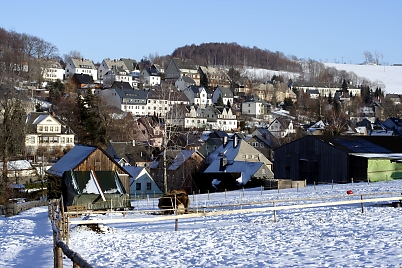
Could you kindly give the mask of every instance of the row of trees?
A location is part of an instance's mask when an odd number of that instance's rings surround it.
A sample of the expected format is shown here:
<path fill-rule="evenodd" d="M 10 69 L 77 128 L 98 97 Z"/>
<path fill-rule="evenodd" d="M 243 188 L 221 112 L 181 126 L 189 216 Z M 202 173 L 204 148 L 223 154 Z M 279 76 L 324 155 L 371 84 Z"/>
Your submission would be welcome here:
<path fill-rule="evenodd" d="M 241 46 L 236 43 L 203 43 L 199 45 L 192 44 L 177 48 L 173 51 L 172 56 L 173 57 L 192 59 L 197 65 L 208 66 L 229 66 L 238 67 L 249 66 L 257 68 L 263 68 L 275 70 L 280 70 L 297 72 L 301 70 L 300 64 L 293 60 L 288 58 L 281 52 L 272 52 L 266 49 L 265 50 L 255 47 L 247 47 Z"/>

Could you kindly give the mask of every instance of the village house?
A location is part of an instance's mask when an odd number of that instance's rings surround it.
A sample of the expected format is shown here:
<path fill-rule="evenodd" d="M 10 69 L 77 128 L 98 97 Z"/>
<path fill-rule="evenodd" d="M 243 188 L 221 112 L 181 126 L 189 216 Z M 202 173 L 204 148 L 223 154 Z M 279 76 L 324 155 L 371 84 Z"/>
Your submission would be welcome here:
<path fill-rule="evenodd" d="M 182 189 L 191 194 L 194 189 L 192 182 L 192 174 L 196 172 L 200 167 L 203 160 L 203 156 L 194 150 L 166 150 L 166 157 L 167 165 L 166 169 L 167 177 L 167 191 Z M 149 167 L 151 176 L 154 180 L 160 189 L 164 189 L 164 175 L 163 152 L 161 152 L 154 161 Z"/>
<path fill-rule="evenodd" d="M 46 82 L 54 82 L 58 80 L 63 81 L 65 72 L 61 65 L 58 61 L 52 60 L 45 60 L 43 70 L 43 78 L 45 81 Z"/>
<path fill-rule="evenodd" d="M 115 60 L 117 59 L 112 60 L 108 59 L 104 59 L 101 63 L 97 68 L 97 79 L 102 82 L 104 79 L 104 75 L 110 71 L 114 68 L 118 68 L 129 72 L 128 68 L 123 60 Z"/>
<path fill-rule="evenodd" d="M 218 87 L 230 87 L 230 79 L 225 69 L 219 68 L 203 66 L 199 66 L 199 72 L 201 77 L 201 81 L 207 81 L 208 83 L 206 86 L 211 89 Z"/>
<path fill-rule="evenodd" d="M 203 129 L 207 128 L 207 118 L 202 116 L 201 108 L 197 106 L 192 105 L 192 106 L 187 107 L 187 111 L 189 111 L 185 114 L 184 123 L 184 128 L 189 129 L 196 128 Z"/>
<path fill-rule="evenodd" d="M 207 123 L 208 129 L 228 131 L 230 131 L 238 128 L 238 123 L 236 114 L 234 114 L 232 109 L 228 107 L 219 107 L 211 106 L 212 105 L 208 106 L 204 109 L 200 109 L 200 118 L 205 118 L 207 119 Z"/>
<path fill-rule="evenodd" d="M 119 82 L 125 82 L 129 84 L 131 86 L 133 86 L 132 77 L 130 73 L 128 71 L 121 67 L 117 66 L 112 66 L 112 68 L 103 75 L 103 87 L 107 88 L 112 86 L 116 81 Z"/>
<path fill-rule="evenodd" d="M 152 87 L 156 85 L 160 85 L 161 83 L 161 75 L 158 70 L 159 69 L 154 68 L 150 67 L 152 68 L 144 68 L 141 73 L 140 76 L 140 80 L 142 80 L 144 84 L 144 86 L 148 86 Z"/>
<path fill-rule="evenodd" d="M 199 106 L 203 109 L 204 108 L 208 105 L 212 105 L 212 98 L 211 94 L 208 89 L 204 87 L 194 86 L 189 86 L 183 91 L 189 100 L 190 104 Z"/>
<path fill-rule="evenodd" d="M 154 89 L 149 91 L 147 102 L 147 112 L 149 116 L 153 116 L 164 117 L 170 110 L 170 109 L 176 105 L 185 105 L 183 106 L 189 105 L 189 101 L 185 94 L 172 87 L 170 90 L 159 88 Z M 184 112 L 181 116 L 183 119 Z"/>
<path fill-rule="evenodd" d="M 65 70 L 65 78 L 67 79 L 72 78 L 74 74 L 87 75 L 91 76 L 93 80 L 93 81 L 97 80 L 97 70 L 94 64 L 91 60 L 85 59 L 78 59 L 72 58 L 67 60 Z"/>
<path fill-rule="evenodd" d="M 100 90 L 96 90 L 94 94 L 98 94 L 103 100 L 105 100 L 108 105 L 115 107 L 125 112 L 129 112 L 135 116 L 143 116 L 147 115 L 147 99 L 149 91 L 145 90 L 140 90 L 129 88 L 112 87 L 114 88 Z"/>
<path fill-rule="evenodd" d="M 233 93 L 230 88 L 224 87 L 217 87 L 214 91 L 212 95 L 212 102 L 215 104 L 217 104 L 219 98 L 221 98 L 223 102 L 223 105 L 233 105 Z"/>
<path fill-rule="evenodd" d="M 268 114 L 268 110 L 269 108 L 268 104 L 259 97 L 258 96 L 253 94 L 243 102 L 241 106 L 242 108 L 242 115 L 246 115 L 259 119 L 265 119 Z"/>
<path fill-rule="evenodd" d="M 200 85 L 200 75 L 198 71 L 198 69 L 193 60 L 189 59 L 173 58 L 170 62 L 168 66 L 165 71 L 165 80 L 168 82 L 174 83 L 178 78 L 183 77 L 189 77 L 193 79 L 195 81 L 196 85 Z"/>
<path fill-rule="evenodd" d="M 204 188 L 208 184 L 217 190 L 221 189 L 221 183 L 224 183 L 227 189 L 238 189 L 241 187 L 253 187 L 265 185 L 266 181 L 273 179 L 274 175 L 272 171 L 272 162 L 257 150 L 250 145 L 236 134 L 234 134 L 231 140 L 226 137 L 223 138 L 223 144 L 205 158 L 205 164 L 208 165 L 204 172 L 204 178 L 198 178 L 196 181 L 197 186 L 201 187 L 202 184 Z M 233 178 L 231 182 L 226 179 L 227 174 L 233 174 Z M 205 181 L 209 182 L 206 185 Z"/>
<path fill-rule="evenodd" d="M 64 150 L 74 147 L 75 134 L 73 132 L 67 125 L 54 115 L 46 112 L 32 112 L 27 115 L 26 123 L 25 146 L 27 155 L 33 156 L 38 154 L 62 154 Z"/>
<path fill-rule="evenodd" d="M 160 196 L 164 193 L 162 191 L 154 181 L 145 167 L 135 166 L 126 166 L 122 167 L 130 174 L 130 196 L 135 199 L 138 198 L 143 198 Z"/>
<path fill-rule="evenodd" d="M 286 137 L 290 134 L 293 134 L 297 132 L 294 128 L 293 124 L 293 120 L 286 118 L 281 117 L 277 117 L 272 121 L 268 127 L 268 129 L 277 139 Z"/>
<path fill-rule="evenodd" d="M 324 97 L 328 97 L 330 96 L 334 97 L 337 91 L 342 89 L 342 83 L 336 83 L 314 82 L 294 82 L 292 86 L 294 88 L 305 93 L 306 93 L 310 90 L 316 90 L 318 91 L 320 96 Z M 361 89 L 358 87 L 351 84 L 348 84 L 348 93 L 353 96 L 360 96 L 361 94 Z"/>
<path fill-rule="evenodd" d="M 198 150 L 204 157 L 207 157 L 211 152 L 215 151 L 218 147 L 222 145 L 224 137 L 228 137 L 228 136 L 227 132 L 219 130 L 214 130 L 216 131 L 209 131 L 209 134 L 204 143 Z"/>
<path fill-rule="evenodd" d="M 122 166 L 130 165 L 133 166 L 148 167 L 153 160 L 152 151 L 153 153 L 154 149 L 151 145 L 144 145 L 143 142 L 136 142 L 134 139 L 130 142 L 116 142 L 110 141 L 105 151 L 111 156 Z"/>
<path fill-rule="evenodd" d="M 190 77 L 182 76 L 184 77 L 180 77 L 174 82 L 175 86 L 178 90 L 183 91 L 189 87 L 192 86 L 196 86 L 196 82 Z"/>

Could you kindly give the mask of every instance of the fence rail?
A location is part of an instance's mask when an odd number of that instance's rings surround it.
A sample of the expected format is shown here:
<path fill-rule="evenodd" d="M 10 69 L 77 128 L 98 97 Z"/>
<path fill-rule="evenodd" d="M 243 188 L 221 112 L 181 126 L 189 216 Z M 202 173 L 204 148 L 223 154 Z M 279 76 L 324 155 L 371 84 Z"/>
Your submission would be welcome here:
<path fill-rule="evenodd" d="M 272 211 L 274 212 L 274 221 L 276 221 L 276 211 L 280 210 L 303 209 L 308 208 L 323 207 L 356 204 L 361 204 L 362 213 L 364 210 L 364 203 L 374 203 L 386 201 L 402 201 L 402 196 L 398 192 L 399 196 L 374 198 L 363 198 L 363 195 L 353 195 L 353 197 L 359 198 L 354 200 L 347 200 L 326 202 L 310 203 L 306 204 L 286 205 L 277 206 L 278 203 L 308 200 L 314 200 L 313 198 L 309 198 L 289 200 L 274 200 L 267 202 L 273 205 L 256 208 L 242 208 L 245 206 L 250 205 L 254 205 L 253 203 L 247 204 L 237 204 L 242 207 L 241 209 L 225 210 L 212 211 L 208 212 L 202 211 L 204 212 L 197 211 L 193 213 L 179 215 L 161 216 L 139 218 L 109 219 L 74 220 L 69 223 L 72 224 L 95 224 L 128 223 L 151 222 L 175 220 L 192 218 L 213 216 L 243 213 L 250 213 Z M 323 200 L 321 198 L 316 198 L 315 200 Z M 144 210 L 138 212 L 146 212 Z"/>
<path fill-rule="evenodd" d="M 77 267 L 88 268 L 93 268 L 93 266 L 88 263 L 77 253 L 69 249 L 68 245 L 69 225 L 69 221 L 68 216 L 63 214 L 63 208 L 62 200 L 53 200 L 49 202 L 48 207 L 49 216 L 51 223 L 53 232 L 54 254 L 54 268 L 63 268 L 63 252 L 73 263 L 73 268 L 79 268 Z M 67 244 L 62 241 L 61 237 L 65 237 L 67 241 Z"/>
<path fill-rule="evenodd" d="M 30 209 L 34 207 L 45 206 L 47 205 L 47 201 L 29 201 L 31 202 L 15 203 L 8 204 L 1 206 L 0 207 L 0 215 L 4 215 L 7 217 L 14 216 L 18 214 L 20 212 Z"/>

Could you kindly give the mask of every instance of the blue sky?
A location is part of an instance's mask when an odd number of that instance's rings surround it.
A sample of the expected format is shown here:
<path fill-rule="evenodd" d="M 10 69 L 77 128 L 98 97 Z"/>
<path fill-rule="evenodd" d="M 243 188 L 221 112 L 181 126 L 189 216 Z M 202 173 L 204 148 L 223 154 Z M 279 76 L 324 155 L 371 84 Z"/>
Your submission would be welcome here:
<path fill-rule="evenodd" d="M 364 61 L 364 52 L 378 53 L 384 56 L 379 60 L 389 64 L 402 63 L 401 17 L 402 1 L 398 0 L 377 1 L 371 0 L 290 0 L 272 1 L 268 0 L 186 1 L 175 0 L 132 1 L 128 0 L 112 1 L 72 0 L 68 1 L 28 0 L 2 1 L 0 23 L 2 28 L 39 37 L 55 45 L 59 50 L 61 56 L 73 50 L 79 51 L 86 58 L 98 63 L 105 58 L 132 58 L 138 60 L 151 54 L 167 55 L 172 53 L 176 48 L 186 45 L 214 42 L 235 42 L 240 45 L 278 51 L 301 58 L 327 62 L 360 63 Z"/>

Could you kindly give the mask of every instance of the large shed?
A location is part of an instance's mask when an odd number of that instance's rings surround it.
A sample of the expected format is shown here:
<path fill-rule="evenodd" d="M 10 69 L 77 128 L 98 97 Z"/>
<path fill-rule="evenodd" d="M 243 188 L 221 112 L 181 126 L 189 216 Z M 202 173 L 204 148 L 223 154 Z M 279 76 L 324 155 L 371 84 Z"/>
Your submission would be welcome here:
<path fill-rule="evenodd" d="M 402 139 L 395 136 L 390 137 L 380 136 L 307 136 L 275 149 L 274 172 L 276 179 L 306 180 L 307 184 L 320 183 L 348 183 L 352 181 L 375 181 L 395 179 L 402 179 Z"/>
<path fill-rule="evenodd" d="M 88 207 L 101 208 L 110 208 L 109 203 L 114 207 L 113 203 L 117 204 L 121 198 L 129 200 L 130 186 L 130 174 L 125 170 L 110 156 L 102 149 L 96 146 L 76 145 L 72 149 L 50 168 L 46 172 L 49 176 L 49 187 L 52 193 L 59 195 L 63 192 L 63 197 L 68 199 L 67 204 L 74 204 L 80 200 L 84 203 L 83 196 L 96 194 L 96 198 L 89 196 L 88 197 L 91 202 L 107 202 L 103 205 L 90 205 L 86 203 Z M 94 184 L 95 188 L 88 192 L 87 186 Z M 119 197 L 116 195 L 127 195 L 127 197 Z M 111 194 L 108 199 L 106 194 Z M 74 195 L 74 202 L 71 195 Z M 115 199 L 110 203 L 110 199 Z M 130 206 L 129 202 L 125 205 Z"/>

